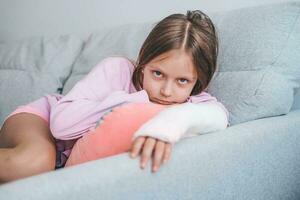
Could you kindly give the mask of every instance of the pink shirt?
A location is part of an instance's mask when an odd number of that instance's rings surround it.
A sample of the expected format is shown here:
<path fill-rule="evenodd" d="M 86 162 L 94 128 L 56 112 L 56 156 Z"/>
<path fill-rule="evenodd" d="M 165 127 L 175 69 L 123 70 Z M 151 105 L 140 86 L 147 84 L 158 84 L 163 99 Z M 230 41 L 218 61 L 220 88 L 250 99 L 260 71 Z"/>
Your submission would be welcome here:
<path fill-rule="evenodd" d="M 50 128 L 54 137 L 61 140 L 69 140 L 78 138 L 82 136 L 90 130 L 95 128 L 97 123 L 104 114 L 116 106 L 128 102 L 149 102 L 149 98 L 145 90 L 137 91 L 132 83 L 131 78 L 134 70 L 134 66 L 127 58 L 121 57 L 110 57 L 103 60 L 99 63 L 82 79 L 64 96 L 60 95 L 48 95 L 48 100 L 51 106 L 50 119 Z M 226 109 L 217 99 L 206 92 L 202 92 L 199 94 L 194 96 L 190 96 L 187 101 L 193 103 L 210 102 L 221 106 L 228 118 L 228 112 Z"/>

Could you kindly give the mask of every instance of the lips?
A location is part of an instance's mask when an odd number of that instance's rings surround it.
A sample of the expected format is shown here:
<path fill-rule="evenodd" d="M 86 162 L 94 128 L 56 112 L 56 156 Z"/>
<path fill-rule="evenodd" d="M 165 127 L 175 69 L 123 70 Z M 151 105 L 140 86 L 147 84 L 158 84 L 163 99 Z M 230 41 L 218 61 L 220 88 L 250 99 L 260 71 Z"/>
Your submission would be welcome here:
<path fill-rule="evenodd" d="M 156 99 L 153 99 L 154 102 L 165 105 L 170 105 L 174 103 L 170 102 L 161 100 L 154 98 Z"/>

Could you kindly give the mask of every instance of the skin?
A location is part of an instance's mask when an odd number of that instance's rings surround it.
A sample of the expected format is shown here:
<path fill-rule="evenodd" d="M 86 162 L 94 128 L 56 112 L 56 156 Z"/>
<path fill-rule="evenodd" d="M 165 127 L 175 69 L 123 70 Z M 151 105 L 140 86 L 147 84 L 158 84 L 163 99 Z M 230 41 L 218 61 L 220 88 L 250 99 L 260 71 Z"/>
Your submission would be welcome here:
<path fill-rule="evenodd" d="M 10 116 L 5 122 L 0 130 L 0 184 L 14 180 L 54 170 L 55 166 L 56 153 L 55 146 L 55 142 L 48 125 L 41 117 L 28 113 L 20 113 Z"/>
<path fill-rule="evenodd" d="M 184 103 L 190 95 L 197 80 L 197 73 L 192 61 L 192 57 L 184 51 L 180 49 L 176 49 L 165 53 L 151 60 L 143 69 L 143 88 L 148 94 L 151 102 L 160 104 L 169 105 Z M 130 153 L 131 158 L 134 158 L 141 154 L 140 165 L 141 169 L 144 169 L 147 165 L 148 161 L 153 157 L 152 166 L 152 172 L 157 172 L 161 165 L 166 163 L 170 158 L 173 144 L 150 137 L 138 137 L 133 143 Z"/>

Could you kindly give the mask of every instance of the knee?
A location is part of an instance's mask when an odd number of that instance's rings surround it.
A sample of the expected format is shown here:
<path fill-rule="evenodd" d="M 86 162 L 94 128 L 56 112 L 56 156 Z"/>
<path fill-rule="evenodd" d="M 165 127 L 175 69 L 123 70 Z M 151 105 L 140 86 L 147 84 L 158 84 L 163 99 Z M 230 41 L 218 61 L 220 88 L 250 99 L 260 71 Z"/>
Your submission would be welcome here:
<path fill-rule="evenodd" d="M 29 160 L 28 158 L 27 160 L 28 170 L 33 172 L 34 173 L 38 174 L 39 173 L 50 171 L 55 169 L 55 162 L 56 154 L 55 149 L 45 147 L 36 152 L 32 155 L 26 155 L 27 157 L 30 156 Z"/>
<path fill-rule="evenodd" d="M 55 163 L 56 159 L 55 151 L 48 151 L 46 152 L 39 152 L 32 160 L 30 165 L 29 165 L 31 169 L 29 169 L 33 171 L 36 169 L 38 170 L 35 172 L 40 173 L 50 171 L 55 169 Z"/>
<path fill-rule="evenodd" d="M 17 168 L 22 168 L 22 171 L 24 171 L 24 175 L 33 175 L 53 170 L 55 169 L 55 165 L 56 155 L 55 148 L 46 146 L 40 146 L 42 147 L 31 149 L 33 148 L 26 149 L 22 151 L 22 150 L 14 156 L 12 161 L 16 167 Z M 15 151 L 18 152 L 18 150 Z"/>
<path fill-rule="evenodd" d="M 55 169 L 55 149 L 50 149 L 44 148 L 44 150 L 39 152 L 31 152 L 27 149 L 23 151 L 17 148 L 7 149 L 4 155 L 3 151 L 1 157 L 2 155 L 3 161 L 1 158 L 0 169 L 0 184 L 6 182 L 30 176 L 39 174 L 41 173 L 50 171 Z"/>

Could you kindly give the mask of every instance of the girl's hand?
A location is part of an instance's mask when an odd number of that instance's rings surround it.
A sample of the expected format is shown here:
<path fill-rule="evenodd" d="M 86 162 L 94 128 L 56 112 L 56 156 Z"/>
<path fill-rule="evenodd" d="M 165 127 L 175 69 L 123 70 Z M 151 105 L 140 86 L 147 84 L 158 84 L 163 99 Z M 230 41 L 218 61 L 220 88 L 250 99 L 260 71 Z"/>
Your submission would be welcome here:
<path fill-rule="evenodd" d="M 134 158 L 139 155 L 140 151 L 141 151 L 141 159 L 140 163 L 141 165 L 141 169 L 144 169 L 146 166 L 148 161 L 152 156 L 152 152 L 154 149 L 154 152 L 152 164 L 152 172 L 156 172 L 159 168 L 161 164 L 164 164 L 169 160 L 172 148 L 172 144 L 167 142 L 156 139 L 151 137 L 146 137 L 142 136 L 137 138 L 136 138 L 133 143 L 130 153 L 131 158 Z"/>

